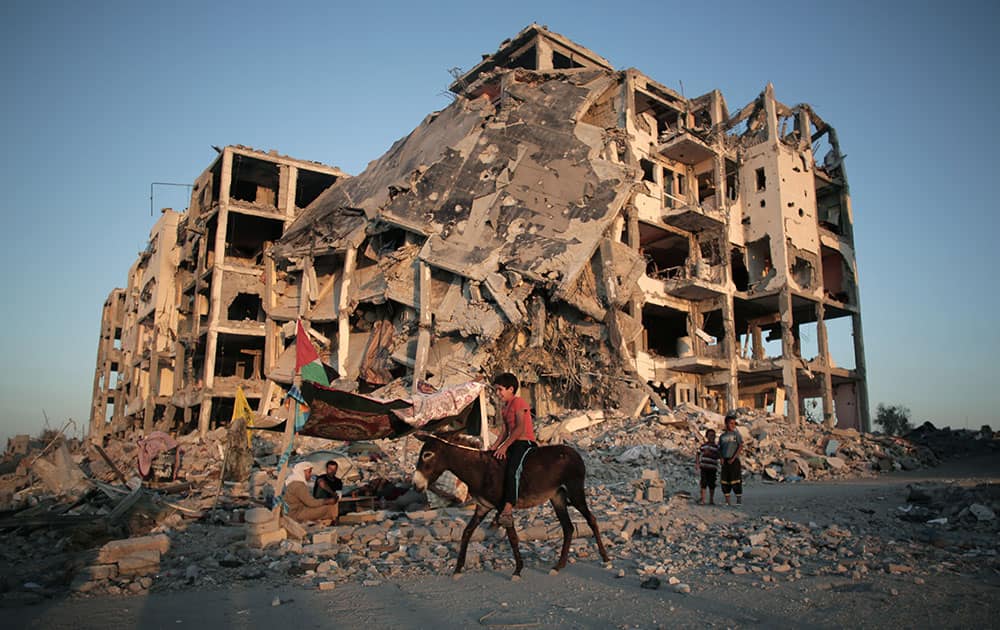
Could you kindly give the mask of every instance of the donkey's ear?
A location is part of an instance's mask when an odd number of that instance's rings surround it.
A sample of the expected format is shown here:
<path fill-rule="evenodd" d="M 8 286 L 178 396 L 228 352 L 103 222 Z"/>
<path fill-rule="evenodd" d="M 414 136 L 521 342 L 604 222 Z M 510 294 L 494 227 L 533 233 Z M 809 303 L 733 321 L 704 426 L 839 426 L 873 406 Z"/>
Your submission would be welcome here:
<path fill-rule="evenodd" d="M 431 435 L 424 431 L 417 431 L 412 434 L 416 439 L 422 442 L 426 441 Z"/>

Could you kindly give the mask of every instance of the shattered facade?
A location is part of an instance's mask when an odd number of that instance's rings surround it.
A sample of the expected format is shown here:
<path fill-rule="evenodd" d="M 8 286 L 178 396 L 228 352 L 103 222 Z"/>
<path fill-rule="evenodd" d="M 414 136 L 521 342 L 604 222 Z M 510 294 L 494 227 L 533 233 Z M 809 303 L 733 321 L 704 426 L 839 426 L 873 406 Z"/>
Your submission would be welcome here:
<path fill-rule="evenodd" d="M 133 426 L 148 431 L 155 427 L 207 430 L 213 422 L 229 421 L 238 385 L 243 387 L 249 398 L 259 397 L 281 351 L 279 328 L 298 314 L 278 300 L 264 251 L 281 237 L 287 225 L 324 190 L 345 175 L 337 168 L 229 145 L 219 151 L 219 156 L 194 182 L 189 209 L 181 214 L 165 208 L 151 232 L 149 243 L 129 272 L 127 289 L 114 289 L 104 304 L 90 421 L 92 439 Z M 281 285 L 282 297 L 295 290 Z"/>
<path fill-rule="evenodd" d="M 143 415 L 145 425 L 197 421 L 201 431 L 229 418 L 236 386 L 242 384 L 262 414 L 274 410 L 294 371 L 294 319 L 302 319 L 325 359 L 341 374 L 335 387 L 390 397 L 427 382 L 440 387 L 509 369 L 523 379 L 523 393 L 540 416 L 571 408 L 610 408 L 634 416 L 652 401 L 658 406 L 690 403 L 721 412 L 735 407 L 772 408 L 799 423 L 813 400 L 827 424 L 868 430 L 869 418 L 851 205 L 843 158 L 835 131 L 808 105 L 787 106 L 777 101 L 769 84 L 756 100 L 732 115 L 718 90 L 690 100 L 633 69 L 618 72 L 604 58 L 539 25 L 530 25 L 453 83 L 454 102 L 428 118 L 354 178 L 327 167 L 228 146 L 197 182 L 186 214 L 164 213 L 124 292 L 113 291 L 105 307 L 95 386 L 92 434 Z M 838 368 L 830 358 L 827 322 L 848 318 L 855 365 Z M 176 253 L 174 274 L 150 266 L 160 248 Z M 172 295 L 150 311 L 148 303 L 169 288 Z"/>

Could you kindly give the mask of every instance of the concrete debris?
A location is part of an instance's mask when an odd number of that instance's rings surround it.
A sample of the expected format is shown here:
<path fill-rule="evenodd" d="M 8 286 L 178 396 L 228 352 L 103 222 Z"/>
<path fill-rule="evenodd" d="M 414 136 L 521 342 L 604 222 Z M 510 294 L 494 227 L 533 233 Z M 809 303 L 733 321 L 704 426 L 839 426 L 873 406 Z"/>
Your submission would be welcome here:
<path fill-rule="evenodd" d="M 471 505 L 412 490 L 409 483 L 418 443 L 404 439 L 350 444 L 312 438 L 295 438 L 296 459 L 350 461 L 354 471 L 344 496 L 356 495 L 335 526 L 300 523 L 276 515 L 253 485 L 273 483 L 279 437 L 260 433 L 253 436 L 254 467 L 246 480 L 219 485 L 227 434 L 222 429 L 200 437 L 181 436 L 185 452 L 184 475 L 176 482 L 151 480 L 130 491 L 98 452 L 71 441 L 67 445 L 94 487 L 81 503 L 69 496 L 59 499 L 40 484 L 32 485 L 33 506 L 0 520 L 9 543 L 0 553 L 19 583 L 34 581 L 49 589 L 69 589 L 78 596 L 140 593 L 257 580 L 280 585 L 292 580 L 324 591 L 346 581 L 367 584 L 450 572 Z M 710 520 L 692 500 L 698 484 L 692 470 L 695 449 L 705 428 L 718 427 L 718 414 L 686 404 L 669 412 L 678 422 L 662 424 L 658 413 L 632 419 L 603 413 L 601 420 L 560 436 L 583 453 L 588 467 L 588 500 L 611 544 L 615 572 L 634 564 L 635 568 L 621 574 L 666 582 L 675 593 L 691 592 L 690 577 L 717 573 L 769 583 L 819 575 L 863 576 L 872 572 L 919 577 L 930 574 L 925 554 L 940 554 L 951 570 L 961 562 L 974 562 L 969 549 L 994 549 L 1000 497 L 992 485 L 911 484 L 905 506 L 887 506 L 887 513 L 844 523 L 804 524 L 777 517 L 745 518 L 736 511 L 721 511 Z M 764 413 L 748 413 L 741 420 L 748 433 L 743 458 L 749 497 L 755 485 L 787 479 L 786 460 L 808 468 L 812 479 L 879 474 L 880 462 L 910 457 L 925 466 L 939 461 L 930 451 L 902 439 L 862 433 L 847 434 L 815 425 L 793 428 Z M 515 514 L 527 562 L 546 563 L 555 555 L 562 531 L 544 507 Z M 506 571 L 511 561 L 504 536 L 483 526 L 474 533 L 468 556 L 469 569 Z M 109 439 L 105 450 L 115 467 L 130 476 L 136 465 L 130 442 Z M 598 558 L 587 525 L 574 513 L 573 555 L 577 558 Z M 898 528 L 906 544 L 884 545 L 868 530 L 871 517 Z M 577 410 L 542 420 L 541 426 L 565 426 L 593 412 Z M 824 454 L 831 439 L 836 439 L 843 467 L 830 467 Z M 113 524 L 106 517 L 131 496 L 133 502 Z"/>

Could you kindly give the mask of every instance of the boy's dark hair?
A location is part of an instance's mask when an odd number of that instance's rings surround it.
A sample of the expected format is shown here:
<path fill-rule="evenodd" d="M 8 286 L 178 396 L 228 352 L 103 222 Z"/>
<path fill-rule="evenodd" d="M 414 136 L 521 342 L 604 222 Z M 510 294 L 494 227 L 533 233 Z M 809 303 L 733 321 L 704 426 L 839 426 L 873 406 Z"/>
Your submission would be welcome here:
<path fill-rule="evenodd" d="M 714 436 L 713 437 L 717 434 L 716 433 L 714 429 L 707 429 L 705 435 L 706 439 L 710 436 Z"/>
<path fill-rule="evenodd" d="M 327 467 L 331 465 L 335 466 L 339 468 L 339 463 L 335 460 L 328 460 L 325 465 Z"/>
<path fill-rule="evenodd" d="M 519 382 L 516 376 L 508 371 L 495 376 L 493 380 L 493 384 L 508 388 L 513 388 L 513 391 L 516 393 L 519 387 Z"/>

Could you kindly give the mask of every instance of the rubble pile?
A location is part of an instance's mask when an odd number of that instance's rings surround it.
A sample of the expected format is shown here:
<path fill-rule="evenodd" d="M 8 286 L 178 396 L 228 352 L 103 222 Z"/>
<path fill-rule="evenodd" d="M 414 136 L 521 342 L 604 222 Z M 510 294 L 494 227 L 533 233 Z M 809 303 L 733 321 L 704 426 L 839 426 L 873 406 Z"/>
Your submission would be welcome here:
<path fill-rule="evenodd" d="M 437 488 L 444 497 L 414 491 L 409 481 L 421 444 L 412 438 L 349 443 L 296 437 L 293 460 L 309 459 L 319 470 L 328 459 L 338 460 L 347 498 L 339 524 L 330 528 L 296 522 L 271 510 L 282 436 L 258 431 L 252 439 L 254 468 L 245 482 L 223 482 L 226 430 L 219 429 L 203 437 L 181 436 L 181 478 L 157 481 L 158 473 L 170 474 L 170 457 L 157 458 L 152 480 L 141 480 L 136 472 L 136 448 L 129 440 L 110 440 L 103 450 L 66 440 L 35 441 L 28 451 L 6 456 L 5 484 L 20 486 L 0 520 L 6 543 L 0 550 L 5 570 L 0 583 L 1 597 L 45 597 L 69 590 L 80 595 L 136 593 L 261 581 L 278 585 L 292 582 L 328 590 L 347 580 L 373 586 L 386 580 L 450 572 L 471 510 L 459 481 L 442 477 Z M 616 573 L 661 579 L 683 593 L 685 575 L 759 577 L 762 583 L 826 574 L 857 578 L 876 572 L 926 575 L 989 556 L 994 563 L 1000 494 L 994 486 L 914 485 L 905 504 L 860 512 L 855 520 L 803 524 L 784 514 L 751 520 L 737 510 L 696 507 L 691 497 L 698 490 L 693 458 L 705 428 L 721 429 L 722 416 L 690 405 L 631 419 L 599 411 L 578 411 L 538 422 L 539 439 L 574 444 L 588 464 L 588 499 L 609 545 Z M 740 428 L 746 442 L 743 458 L 748 484 L 857 475 L 936 463 L 934 453 L 907 440 L 806 425 L 792 428 L 771 416 L 746 414 Z M 515 514 L 526 563 L 541 566 L 554 562 L 562 530 L 547 505 Z M 513 565 L 507 541 L 499 531 L 482 526 L 474 533 L 467 561 L 468 569 L 507 572 Z M 588 525 L 572 511 L 576 528 L 572 561 L 599 558 Z M 897 544 L 885 545 L 884 529 L 894 528 Z M 74 480 L 57 492 L 51 479 Z M 44 459 L 52 468 L 30 465 Z"/>
<path fill-rule="evenodd" d="M 827 429 L 821 425 L 809 423 L 791 427 L 784 419 L 753 410 L 742 410 L 742 419 L 738 428 L 744 440 L 744 449 L 741 457 L 744 473 L 766 481 L 785 482 L 866 475 L 897 470 L 910 470 L 938 464 L 939 459 L 931 449 L 898 437 L 861 433 L 852 429 Z M 687 404 L 670 411 L 651 414 L 637 420 L 621 417 L 608 417 L 601 411 L 572 412 L 562 419 L 542 426 L 538 439 L 571 443 L 585 453 L 589 478 L 614 485 L 625 478 L 634 478 L 634 470 L 640 466 L 655 466 L 671 487 L 692 487 L 697 481 L 692 473 L 696 448 L 703 442 L 706 429 L 714 429 L 718 435 L 723 431 L 723 415 Z"/>

